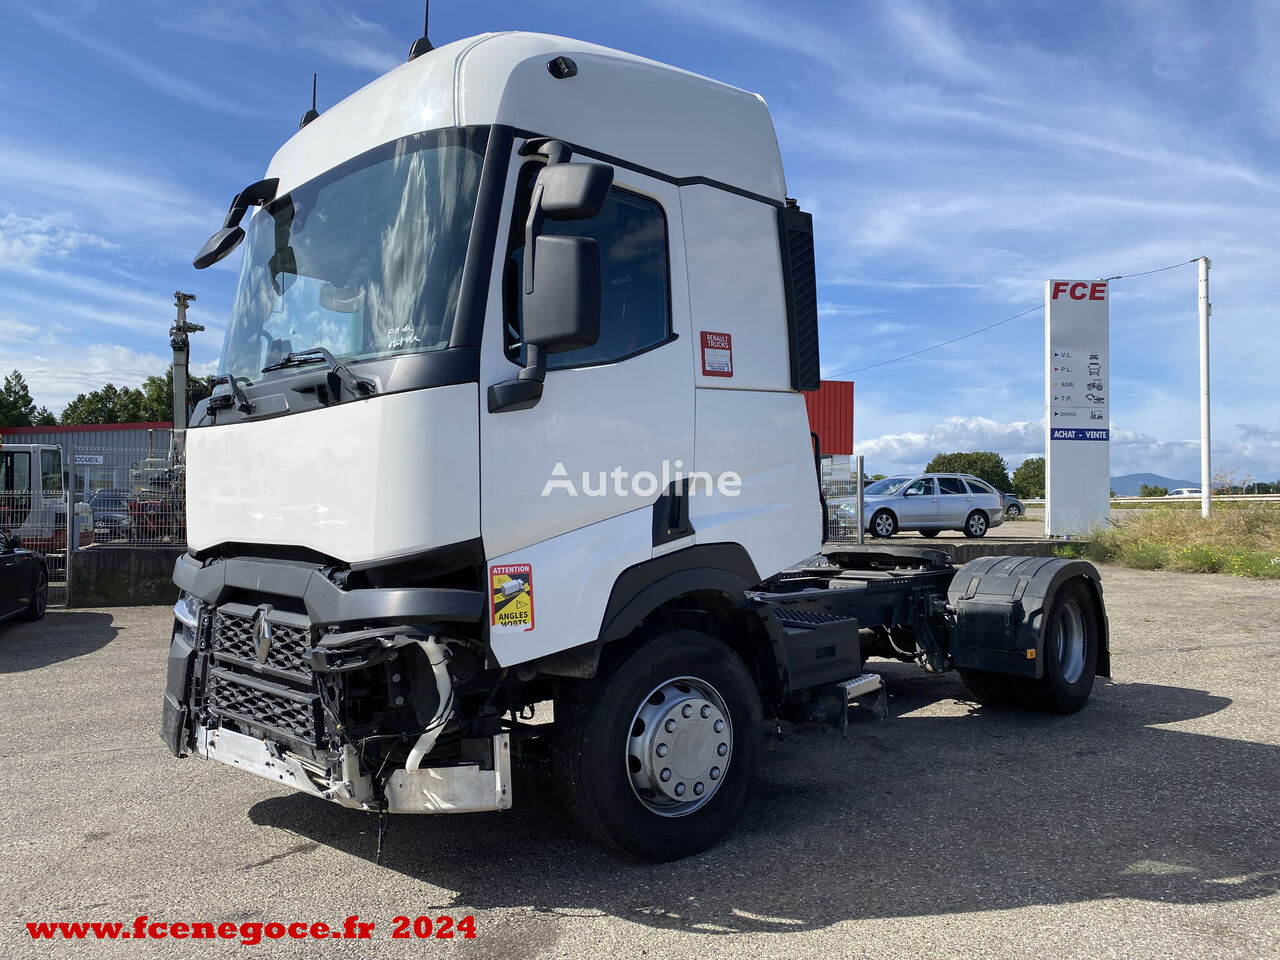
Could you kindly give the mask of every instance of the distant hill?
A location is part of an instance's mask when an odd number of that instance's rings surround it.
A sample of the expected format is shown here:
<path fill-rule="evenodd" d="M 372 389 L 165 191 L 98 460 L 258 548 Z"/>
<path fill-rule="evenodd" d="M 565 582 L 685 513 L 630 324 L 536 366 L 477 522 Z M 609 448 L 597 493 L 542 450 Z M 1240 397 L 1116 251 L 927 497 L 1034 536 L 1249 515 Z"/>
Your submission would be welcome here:
<path fill-rule="evenodd" d="M 1199 481 L 1181 480 L 1173 479 L 1152 473 L 1138 473 L 1128 475 L 1118 476 L 1110 478 L 1111 489 L 1119 496 L 1139 496 L 1141 485 L 1160 486 L 1172 490 L 1177 488 L 1190 487 L 1199 487 Z"/>

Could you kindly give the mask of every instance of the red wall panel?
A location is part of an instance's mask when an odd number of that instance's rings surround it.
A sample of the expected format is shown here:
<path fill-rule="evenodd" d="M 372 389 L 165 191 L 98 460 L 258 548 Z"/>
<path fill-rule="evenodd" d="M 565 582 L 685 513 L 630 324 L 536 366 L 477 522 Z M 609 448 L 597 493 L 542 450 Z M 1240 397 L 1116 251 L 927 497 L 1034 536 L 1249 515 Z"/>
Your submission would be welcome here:
<path fill-rule="evenodd" d="M 854 386 L 852 381 L 836 381 L 822 380 L 818 391 L 804 394 L 811 430 L 819 435 L 822 454 L 852 455 L 853 450 Z"/>

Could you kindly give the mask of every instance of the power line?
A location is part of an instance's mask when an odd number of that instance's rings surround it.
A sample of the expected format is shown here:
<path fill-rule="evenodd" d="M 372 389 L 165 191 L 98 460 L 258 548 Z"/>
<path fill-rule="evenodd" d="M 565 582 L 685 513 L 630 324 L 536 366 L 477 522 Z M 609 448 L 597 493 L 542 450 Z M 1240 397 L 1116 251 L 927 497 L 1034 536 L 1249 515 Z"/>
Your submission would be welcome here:
<path fill-rule="evenodd" d="M 1104 282 L 1115 280 L 1133 278 L 1145 276 L 1174 269 L 1178 267 L 1197 262 L 1200 258 L 1196 257 L 1187 261 L 1183 261 L 1167 266 L 1142 272 L 1103 278 Z"/>
<path fill-rule="evenodd" d="M 830 375 L 828 379 L 832 379 L 861 372 L 915 357 L 931 351 L 969 338 L 1025 316 L 1042 308 L 1044 303 L 1038 303 L 1016 314 L 953 338 L 907 354 L 865 366 Z M 1193 258 L 1189 260 L 1146 271 L 1104 278 L 1103 282 L 1141 277 L 1169 270 L 1195 262 L 1200 258 Z"/>
<path fill-rule="evenodd" d="M 914 357 L 939 348 L 968 338 L 989 330 L 1043 308 L 1043 304 L 1037 303 L 1022 312 L 946 341 L 897 357 L 866 366 L 832 375 L 832 378 L 856 373 Z"/>

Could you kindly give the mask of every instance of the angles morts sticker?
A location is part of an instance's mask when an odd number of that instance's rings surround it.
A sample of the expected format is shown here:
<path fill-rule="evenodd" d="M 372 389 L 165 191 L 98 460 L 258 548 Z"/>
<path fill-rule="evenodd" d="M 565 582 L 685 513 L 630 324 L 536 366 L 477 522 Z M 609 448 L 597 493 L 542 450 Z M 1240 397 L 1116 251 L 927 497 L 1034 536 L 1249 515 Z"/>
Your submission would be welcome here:
<path fill-rule="evenodd" d="M 493 565 L 490 569 L 491 593 L 491 629 L 505 631 L 529 631 L 534 629 L 532 564 Z"/>

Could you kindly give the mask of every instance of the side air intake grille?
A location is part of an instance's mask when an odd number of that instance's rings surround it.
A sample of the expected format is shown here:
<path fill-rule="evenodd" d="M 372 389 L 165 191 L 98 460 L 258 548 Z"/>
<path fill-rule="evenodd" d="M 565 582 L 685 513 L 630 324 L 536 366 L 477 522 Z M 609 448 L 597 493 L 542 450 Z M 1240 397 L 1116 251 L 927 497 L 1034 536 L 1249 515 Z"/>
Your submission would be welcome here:
<path fill-rule="evenodd" d="M 818 310 L 812 216 L 793 205 L 795 201 L 788 201 L 788 205 L 779 212 L 785 290 L 787 299 L 791 381 L 792 388 L 801 391 L 817 391 L 820 383 L 820 367 L 818 325 Z"/>

